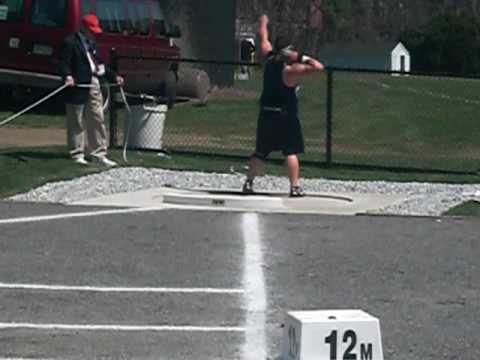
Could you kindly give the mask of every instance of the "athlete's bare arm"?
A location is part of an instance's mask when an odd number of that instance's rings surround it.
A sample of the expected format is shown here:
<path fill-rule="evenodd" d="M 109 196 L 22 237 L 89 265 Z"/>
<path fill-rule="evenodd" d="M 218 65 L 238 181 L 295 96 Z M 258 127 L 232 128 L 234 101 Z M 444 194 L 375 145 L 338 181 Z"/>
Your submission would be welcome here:
<path fill-rule="evenodd" d="M 269 40 L 268 25 L 269 21 L 268 16 L 264 15 L 260 17 L 259 22 L 259 26 L 258 31 L 260 39 L 260 51 L 262 56 L 264 57 L 269 54 L 273 50 L 273 46 Z"/>
<path fill-rule="evenodd" d="M 324 65 L 319 61 L 309 56 L 304 55 L 302 59 L 299 59 L 299 55 L 298 52 L 290 51 L 288 57 L 290 61 L 285 67 L 283 71 L 283 82 L 288 86 L 293 87 L 298 85 L 302 77 L 310 74 L 316 72 L 324 71 Z"/>

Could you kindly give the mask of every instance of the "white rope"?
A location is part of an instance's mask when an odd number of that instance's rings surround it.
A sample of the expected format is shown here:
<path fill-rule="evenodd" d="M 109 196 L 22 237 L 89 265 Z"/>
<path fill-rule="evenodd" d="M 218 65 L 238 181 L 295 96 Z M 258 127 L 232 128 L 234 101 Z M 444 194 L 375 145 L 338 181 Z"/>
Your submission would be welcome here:
<path fill-rule="evenodd" d="M 128 122 L 128 126 L 126 130 L 126 132 L 124 136 L 123 157 L 124 162 L 128 164 L 127 153 L 128 142 L 131 130 L 132 124 L 133 122 L 131 118 L 130 118 Z M 132 112 L 127 100 L 126 94 L 121 86 L 120 91 L 120 93 L 123 101 L 125 105 L 127 111 L 130 116 Z M 140 96 L 136 96 L 142 99 L 156 100 L 156 98 L 152 96 L 141 94 Z M 127 95 L 131 96 L 135 96 L 137 95 L 129 94 Z"/>
<path fill-rule="evenodd" d="M 70 85 L 64 84 L 50 93 L 44 97 L 21 111 L 10 116 L 4 120 L 0 122 L 0 127 L 2 127 L 26 113 L 37 107 L 62 91 Z M 110 92 L 109 88 L 114 87 L 121 86 L 118 84 L 107 84 L 102 84 L 101 87 L 107 87 L 107 97 L 103 108 L 104 113 L 108 107 L 110 99 Z M 83 88 L 90 88 L 94 86 L 90 84 L 79 84 L 74 87 Z"/>
<path fill-rule="evenodd" d="M 110 86 L 106 86 L 106 96 L 103 107 L 103 112 L 105 113 L 109 106 L 110 102 L 110 97 L 111 95 L 110 90 Z"/>
<path fill-rule="evenodd" d="M 43 98 L 19 112 L 9 117 L 1 122 L 0 123 L 0 127 L 2 127 L 29 111 L 43 103 L 57 94 L 64 90 L 69 85 L 64 84 Z"/>
<path fill-rule="evenodd" d="M 121 87 L 120 90 L 121 96 L 124 103 L 128 112 L 131 113 L 131 109 L 127 101 L 126 94 L 123 89 L 123 87 Z"/>
<path fill-rule="evenodd" d="M 133 122 L 131 118 L 130 118 L 128 122 L 128 127 L 126 132 L 124 136 L 123 157 L 124 163 L 128 163 L 127 155 L 128 139 L 130 135 L 130 133 L 131 127 Z M 124 91 L 122 87 L 120 87 L 120 92 L 121 96 L 126 108 L 127 112 L 131 115 L 131 109 L 129 105 Z"/>
<path fill-rule="evenodd" d="M 62 91 L 70 85 L 64 84 L 53 91 L 46 96 L 24 109 L 17 113 L 10 116 L 6 119 L 0 122 L 0 127 L 2 127 L 24 114 L 45 102 Z M 123 87 L 118 84 L 102 84 L 101 87 L 107 87 L 107 95 L 105 103 L 103 107 L 103 111 L 105 112 L 109 105 L 110 101 L 115 101 L 115 99 L 111 99 L 110 87 L 119 87 L 122 100 L 124 102 L 127 112 L 131 115 L 131 109 L 128 103 Z M 126 163 L 128 162 L 126 153 L 128 144 L 128 138 L 130 133 L 132 121 L 129 121 L 129 125 L 124 139 L 123 158 Z M 77 84 L 76 87 L 79 88 L 90 88 L 95 85 L 89 84 Z"/>
<path fill-rule="evenodd" d="M 98 86 L 103 87 L 119 87 L 121 86 L 117 83 L 108 83 L 106 84 L 101 84 Z M 95 86 L 96 85 L 90 84 L 78 84 L 74 86 L 80 88 L 91 88 Z"/>
<path fill-rule="evenodd" d="M 110 88 L 111 87 L 119 87 L 122 100 L 128 113 L 131 114 L 131 109 L 128 103 L 123 87 L 118 84 L 107 84 L 105 85 L 101 85 L 107 87 L 107 101 L 106 99 L 103 109 L 104 113 L 105 112 L 109 105 L 110 101 L 115 101 L 115 99 L 111 99 Z M 127 132 L 124 137 L 123 157 L 124 163 L 128 163 L 126 152 L 127 152 L 128 140 L 129 135 L 131 127 L 132 121 L 129 121 L 129 125 L 127 131 Z M 90 84 L 88 85 L 77 85 L 77 87 L 90 87 L 94 86 Z"/>
<path fill-rule="evenodd" d="M 101 86 L 106 86 L 108 90 L 107 99 L 105 102 L 103 110 L 105 112 L 109 105 L 110 101 L 115 101 L 115 99 L 111 99 L 110 89 L 108 88 L 113 87 L 119 87 L 122 100 L 128 113 L 131 114 L 131 109 L 128 103 L 123 87 L 118 84 L 107 84 Z M 129 121 L 129 125 L 126 133 L 124 137 L 123 157 L 124 163 L 128 163 L 126 152 L 127 152 L 128 140 L 129 135 L 131 127 L 132 121 Z M 84 88 L 88 87 L 92 87 L 94 85 L 88 84 L 86 85 L 77 85 L 77 87 Z"/>
<path fill-rule="evenodd" d="M 100 87 L 103 87 L 107 89 L 107 92 L 105 100 L 103 107 L 103 112 L 106 112 L 107 108 L 108 109 L 110 102 L 111 93 L 110 92 L 110 88 L 114 87 L 118 87 L 122 88 L 118 83 L 112 84 L 114 83 L 109 83 L 105 84 L 100 84 Z M 95 85 L 89 84 L 79 84 L 75 86 L 79 88 L 91 88 Z"/>

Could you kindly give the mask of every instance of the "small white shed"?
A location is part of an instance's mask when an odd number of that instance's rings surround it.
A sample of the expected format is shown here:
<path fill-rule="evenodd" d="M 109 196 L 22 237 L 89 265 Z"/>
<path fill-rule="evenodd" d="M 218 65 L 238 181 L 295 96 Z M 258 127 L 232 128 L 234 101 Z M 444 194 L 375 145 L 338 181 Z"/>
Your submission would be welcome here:
<path fill-rule="evenodd" d="M 391 70 L 394 71 L 410 72 L 411 68 L 411 60 L 410 53 L 406 47 L 404 46 L 402 42 L 399 42 L 393 49 L 391 52 Z"/>
<path fill-rule="evenodd" d="M 402 42 L 388 42 L 386 43 L 373 44 L 351 43 L 339 43 L 328 45 L 319 51 L 319 57 L 327 66 L 364 69 L 376 70 L 397 71 L 411 72 L 411 58 L 410 53 Z"/>

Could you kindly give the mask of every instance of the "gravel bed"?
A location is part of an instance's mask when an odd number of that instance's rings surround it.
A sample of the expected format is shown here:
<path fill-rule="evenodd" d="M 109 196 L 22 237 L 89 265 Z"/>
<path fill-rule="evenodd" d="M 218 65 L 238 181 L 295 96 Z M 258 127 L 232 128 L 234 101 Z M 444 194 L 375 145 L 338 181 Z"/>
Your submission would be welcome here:
<path fill-rule="evenodd" d="M 102 173 L 90 175 L 72 180 L 50 183 L 23 194 L 17 195 L 9 199 L 15 201 L 33 201 L 69 203 L 112 194 L 135 191 L 164 186 L 172 186 L 180 188 L 199 188 L 240 189 L 246 176 L 238 173 L 225 174 L 163 170 L 159 169 L 129 168 L 116 168 Z M 383 214 L 426 216 L 437 216 L 449 209 L 459 204 L 472 199 L 480 200 L 480 184 L 468 185 L 435 184 L 427 183 L 403 183 L 380 181 L 343 181 L 320 179 L 302 179 L 302 185 L 307 192 L 378 194 L 405 195 L 407 200 L 402 203 L 376 211 L 376 213 Z M 255 184 L 255 189 L 269 191 L 288 191 L 288 180 L 284 177 L 264 176 L 256 179 Z"/>

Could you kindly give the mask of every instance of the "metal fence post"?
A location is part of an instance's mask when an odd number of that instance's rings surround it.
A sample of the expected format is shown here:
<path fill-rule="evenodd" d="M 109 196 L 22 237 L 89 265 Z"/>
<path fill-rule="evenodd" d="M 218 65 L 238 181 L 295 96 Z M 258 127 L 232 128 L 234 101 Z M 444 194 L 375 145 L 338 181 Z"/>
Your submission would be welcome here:
<path fill-rule="evenodd" d="M 116 102 L 117 94 L 117 89 L 115 86 L 110 88 L 109 121 L 109 140 L 110 146 L 117 147 L 117 127 L 118 123 L 117 112 L 117 100 Z M 113 72 L 118 73 L 118 57 L 116 52 L 113 47 L 110 51 L 110 66 Z"/>
<path fill-rule="evenodd" d="M 333 100 L 333 69 L 327 69 L 327 88 L 326 111 L 326 162 L 327 166 L 332 166 L 332 122 Z"/>

